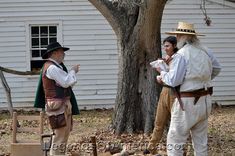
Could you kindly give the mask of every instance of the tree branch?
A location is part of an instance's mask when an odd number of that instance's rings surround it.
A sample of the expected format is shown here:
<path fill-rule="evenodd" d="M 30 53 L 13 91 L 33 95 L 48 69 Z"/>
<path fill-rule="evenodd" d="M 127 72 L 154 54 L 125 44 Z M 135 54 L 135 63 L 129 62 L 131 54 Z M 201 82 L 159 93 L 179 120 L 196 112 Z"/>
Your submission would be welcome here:
<path fill-rule="evenodd" d="M 0 70 L 8 73 L 19 75 L 37 75 L 41 72 L 24 71 L 26 72 L 18 71 L 14 70 L 2 67 L 3 66 L 0 66 Z"/>
<path fill-rule="evenodd" d="M 89 0 L 101 13 L 107 20 L 110 24 L 115 32 L 118 38 L 121 38 L 120 35 L 125 35 L 130 34 L 129 29 L 133 27 L 133 20 L 136 24 L 136 16 L 134 15 L 138 14 L 138 10 L 139 6 L 137 5 L 139 0 L 130 0 L 126 1 L 122 0 Z M 134 20 L 130 18 L 134 17 Z M 127 24 L 131 26 L 129 26 L 125 25 Z M 134 16 L 129 16 L 132 15 Z"/>
<path fill-rule="evenodd" d="M 115 6 L 111 1 L 107 0 L 89 0 L 89 2 L 93 4 L 93 6 L 97 8 L 98 11 L 99 9 L 99 11 L 107 20 L 112 27 L 116 34 L 117 32 L 118 34 L 119 23 L 117 21 L 115 16 L 114 15 L 117 9 Z"/>
<path fill-rule="evenodd" d="M 12 118 L 13 115 L 13 106 L 11 96 L 11 91 L 9 85 L 8 85 L 4 75 L 1 69 L 0 72 L 0 77 L 1 81 L 6 93 L 8 104 L 8 109 L 11 115 Z"/>

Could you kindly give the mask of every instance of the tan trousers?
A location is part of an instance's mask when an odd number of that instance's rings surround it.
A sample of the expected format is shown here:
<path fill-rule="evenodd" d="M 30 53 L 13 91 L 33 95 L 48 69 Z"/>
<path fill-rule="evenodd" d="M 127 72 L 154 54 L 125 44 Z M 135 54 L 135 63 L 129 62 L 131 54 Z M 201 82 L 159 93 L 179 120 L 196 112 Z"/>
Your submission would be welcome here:
<path fill-rule="evenodd" d="M 194 97 L 181 98 L 183 102 L 184 106 L 184 111 L 182 111 L 179 105 L 178 100 L 175 100 L 175 101 L 172 108 L 171 117 L 171 121 L 169 130 L 167 138 L 167 152 L 168 156 L 182 156 L 183 154 L 183 149 L 186 143 L 188 137 L 191 133 L 194 150 L 194 155 L 197 156 L 206 156 L 208 155 L 207 150 L 207 132 L 208 120 L 208 116 L 211 111 L 211 97 L 212 96 L 208 95 L 206 96 L 202 96 L 194 106 Z"/>
<path fill-rule="evenodd" d="M 151 139 L 148 145 L 148 150 L 152 152 L 154 152 L 155 151 L 157 147 L 156 146 L 160 141 L 162 137 L 164 130 L 165 127 L 168 121 L 169 120 L 170 120 L 171 113 L 171 109 L 175 98 L 172 89 L 167 87 L 163 87 L 162 89 L 158 103 L 156 116 L 155 119 L 155 124 L 151 138 Z"/>
<path fill-rule="evenodd" d="M 64 103 L 66 104 L 65 115 L 66 121 L 66 125 L 67 126 L 60 128 L 54 130 L 55 135 L 53 136 L 52 143 L 50 151 L 50 156 L 54 156 L 61 155 L 59 156 L 65 155 L 66 151 L 67 142 L 69 137 L 69 135 L 72 129 L 72 109 L 71 105 L 70 100 L 68 100 Z"/>

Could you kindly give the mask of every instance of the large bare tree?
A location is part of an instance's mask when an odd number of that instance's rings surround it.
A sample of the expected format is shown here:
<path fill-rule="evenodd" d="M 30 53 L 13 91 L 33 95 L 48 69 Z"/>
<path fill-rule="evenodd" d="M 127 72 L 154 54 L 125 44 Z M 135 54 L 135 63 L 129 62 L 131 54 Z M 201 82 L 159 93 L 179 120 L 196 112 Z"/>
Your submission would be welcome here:
<path fill-rule="evenodd" d="M 116 100 L 115 111 L 113 118 L 113 126 L 117 134 L 126 132 L 131 133 L 141 131 L 148 133 L 152 131 L 155 116 L 156 102 L 158 101 L 159 91 L 160 90 L 155 81 L 156 72 L 153 71 L 149 65 L 150 62 L 161 56 L 160 50 L 161 52 L 160 29 L 162 16 L 165 4 L 166 4 L 167 0 L 89 0 L 102 14 L 105 17 L 112 27 L 117 36 L 119 60 L 118 87 Z"/>

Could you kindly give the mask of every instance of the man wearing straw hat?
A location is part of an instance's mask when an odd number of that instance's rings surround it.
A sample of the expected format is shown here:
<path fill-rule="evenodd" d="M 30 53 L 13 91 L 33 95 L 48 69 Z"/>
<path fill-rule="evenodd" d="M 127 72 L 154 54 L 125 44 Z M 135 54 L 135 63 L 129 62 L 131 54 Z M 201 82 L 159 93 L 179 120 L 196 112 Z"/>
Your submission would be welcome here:
<path fill-rule="evenodd" d="M 177 46 L 179 49 L 178 54 L 182 56 L 175 59 L 173 68 L 167 72 L 157 69 L 164 83 L 175 88 L 178 88 L 176 98 L 172 107 L 171 114 L 171 121 L 169 131 L 167 137 L 167 152 L 169 156 L 182 156 L 184 147 L 188 137 L 190 133 L 191 134 L 194 150 L 194 154 L 197 156 L 207 156 L 207 137 L 208 115 L 211 111 L 211 102 L 212 86 L 211 81 L 214 77 L 218 75 L 221 69 L 220 65 L 217 60 L 214 56 L 208 49 L 201 45 L 197 36 L 201 36 L 194 30 L 194 25 L 184 22 L 179 22 L 176 31 L 170 32 L 166 32 L 166 34 L 177 35 Z"/>

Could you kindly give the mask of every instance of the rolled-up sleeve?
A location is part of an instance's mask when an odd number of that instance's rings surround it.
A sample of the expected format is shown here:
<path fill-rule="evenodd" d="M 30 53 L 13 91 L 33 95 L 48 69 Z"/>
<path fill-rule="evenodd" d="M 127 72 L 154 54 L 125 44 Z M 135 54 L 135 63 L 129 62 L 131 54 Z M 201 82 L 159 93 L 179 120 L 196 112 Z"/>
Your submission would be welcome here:
<path fill-rule="evenodd" d="M 74 74 L 76 74 L 74 70 L 72 70 L 67 73 L 61 69 L 57 67 L 54 65 L 50 65 L 47 70 L 46 72 L 46 76 L 50 79 L 57 81 L 55 82 L 57 83 L 64 88 L 67 88 L 74 85 L 77 81 L 76 75 Z"/>

